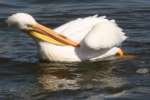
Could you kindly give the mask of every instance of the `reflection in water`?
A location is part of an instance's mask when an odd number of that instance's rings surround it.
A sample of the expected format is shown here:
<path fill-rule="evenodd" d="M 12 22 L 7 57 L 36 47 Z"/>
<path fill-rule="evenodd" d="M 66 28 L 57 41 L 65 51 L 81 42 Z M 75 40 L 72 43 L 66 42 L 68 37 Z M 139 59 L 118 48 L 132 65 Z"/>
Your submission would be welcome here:
<path fill-rule="evenodd" d="M 75 63 L 71 64 L 57 63 L 33 63 L 14 61 L 7 59 L 0 59 L 0 65 L 1 63 L 0 71 L 1 69 L 0 77 L 1 81 L 0 82 L 0 95 L 6 95 L 2 97 L 3 99 L 4 100 L 10 95 L 12 96 L 9 98 L 27 98 L 27 99 L 24 100 L 28 100 L 28 98 L 31 98 L 31 100 L 35 99 L 42 100 L 46 98 L 50 99 L 51 100 L 63 100 L 60 98 L 63 98 L 69 100 L 77 100 L 81 98 L 81 100 L 99 100 L 99 98 L 113 98 L 111 99 L 119 98 L 134 97 L 130 95 L 133 94 L 136 99 L 136 95 L 145 92 L 145 96 L 149 97 L 149 89 L 146 89 L 146 87 L 142 87 L 143 85 L 148 87 L 150 82 L 149 78 L 149 74 L 148 73 L 144 74 L 140 74 L 136 72 L 139 67 L 135 63 L 134 65 L 135 61 L 136 63 L 140 61 L 139 59 L 134 59 L 134 64 L 133 61 L 129 60 L 121 60 L 123 59 L 117 60 L 107 61 L 93 62 Z M 138 88 L 138 93 L 134 93 L 136 92 Z M 122 63 L 122 62 L 126 62 L 127 63 Z M 17 67 L 12 67 L 12 66 L 16 66 Z"/>
<path fill-rule="evenodd" d="M 38 80 L 39 78 L 39 83 L 41 83 L 44 89 L 51 90 L 55 90 L 70 89 L 78 89 L 79 87 L 77 81 L 78 83 L 78 79 L 72 79 L 73 75 L 73 73 L 71 73 L 70 69 L 66 65 L 60 64 L 53 64 L 44 63 L 40 64 L 40 67 L 38 67 L 39 76 Z M 72 68 L 71 70 L 73 70 Z"/>
<path fill-rule="evenodd" d="M 68 89 L 74 90 L 79 89 L 85 89 L 102 88 L 100 89 L 109 88 L 107 89 L 114 88 L 119 88 L 126 83 L 126 80 L 121 78 L 122 77 L 115 76 L 115 74 L 113 71 L 117 66 L 113 65 L 116 63 L 109 61 L 105 61 L 103 62 L 85 63 L 71 64 L 67 64 L 49 63 L 42 63 L 38 64 L 39 66 L 37 67 L 38 73 L 38 79 L 43 88 L 47 90 L 54 91 Z"/>

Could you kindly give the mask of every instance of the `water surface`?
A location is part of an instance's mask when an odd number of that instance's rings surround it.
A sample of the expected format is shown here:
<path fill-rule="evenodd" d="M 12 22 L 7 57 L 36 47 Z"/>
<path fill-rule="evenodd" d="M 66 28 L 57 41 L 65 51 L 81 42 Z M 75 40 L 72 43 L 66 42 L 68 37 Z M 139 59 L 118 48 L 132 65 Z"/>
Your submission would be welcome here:
<path fill-rule="evenodd" d="M 0 3 L 0 48 L 0 99 L 5 100 L 73 100 L 139 100 L 149 100 L 150 96 L 150 61 L 150 32 L 150 22 L 150 5 L 150 1 L 146 0 L 117 0 L 113 1 L 107 0 L 68 0 L 25 0 L 1 0 Z M 70 64 L 50 63 L 39 62 L 38 59 L 36 47 L 34 41 L 21 31 L 12 28 L 8 28 L 4 22 L 7 17 L 12 14 L 19 12 L 24 12 L 29 13 L 35 17 L 38 21 L 48 26 L 53 28 L 58 26 L 71 20 L 75 19 L 79 17 L 84 17 L 92 15 L 97 14 L 101 16 L 106 16 L 110 19 L 116 19 L 116 21 L 124 30 L 129 38 L 123 43 L 122 47 L 127 53 L 132 54 L 138 56 L 135 58 L 130 58 L 116 59 L 108 61 L 77 63 L 79 64 L 74 63 Z"/>

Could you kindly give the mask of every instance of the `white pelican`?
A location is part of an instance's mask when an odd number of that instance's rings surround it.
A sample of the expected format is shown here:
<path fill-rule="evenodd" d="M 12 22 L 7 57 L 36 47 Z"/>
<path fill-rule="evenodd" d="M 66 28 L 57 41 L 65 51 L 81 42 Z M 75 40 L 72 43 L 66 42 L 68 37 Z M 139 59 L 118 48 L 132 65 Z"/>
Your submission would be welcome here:
<path fill-rule="evenodd" d="M 50 61 L 69 62 L 79 62 L 89 60 L 91 61 L 95 60 L 100 59 L 114 55 L 118 53 L 122 56 L 123 52 L 118 46 L 127 38 L 122 30 L 116 23 L 114 20 L 109 20 L 104 17 L 105 16 L 99 17 L 97 15 L 83 18 L 79 18 L 75 20 L 69 22 L 59 27 L 52 30 L 52 29 L 40 24 L 30 15 L 26 13 L 17 13 L 12 15 L 5 21 L 7 22 L 9 26 L 13 25 L 26 32 L 27 33 L 37 42 L 40 56 L 42 59 Z"/>

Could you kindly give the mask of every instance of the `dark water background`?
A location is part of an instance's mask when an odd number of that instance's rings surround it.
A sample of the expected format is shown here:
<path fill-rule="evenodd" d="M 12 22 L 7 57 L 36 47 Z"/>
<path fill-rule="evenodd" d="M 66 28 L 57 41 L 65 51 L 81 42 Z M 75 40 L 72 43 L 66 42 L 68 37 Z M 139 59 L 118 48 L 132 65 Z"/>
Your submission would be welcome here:
<path fill-rule="evenodd" d="M 150 0 L 0 0 L 0 100 L 149 100 L 150 98 Z M 112 61 L 105 61 L 89 63 L 70 64 L 48 63 L 43 63 L 38 61 L 37 52 L 36 47 L 34 41 L 22 32 L 12 28 L 8 28 L 4 21 L 8 16 L 17 12 L 25 12 L 29 13 L 35 17 L 38 21 L 42 23 L 52 27 L 56 27 L 66 22 L 79 17 L 84 17 L 96 14 L 102 15 L 106 15 L 110 19 L 116 19 L 117 23 L 122 27 L 127 34 L 129 38 L 124 42 L 122 46 L 127 53 L 133 54 L 137 56 L 136 58 L 111 60 Z"/>

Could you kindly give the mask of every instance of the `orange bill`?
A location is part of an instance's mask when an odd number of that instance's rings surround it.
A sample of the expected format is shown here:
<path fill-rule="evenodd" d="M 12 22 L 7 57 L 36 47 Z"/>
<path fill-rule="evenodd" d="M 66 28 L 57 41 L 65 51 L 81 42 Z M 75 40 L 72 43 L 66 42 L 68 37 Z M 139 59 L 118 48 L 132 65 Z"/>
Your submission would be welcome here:
<path fill-rule="evenodd" d="M 30 33 L 32 36 L 37 38 L 38 39 L 51 43 L 57 45 L 62 45 L 60 46 L 65 45 L 69 45 L 75 47 L 79 47 L 79 43 L 76 42 L 60 34 L 59 34 L 51 29 L 44 26 L 40 24 L 35 24 L 37 25 L 33 25 L 31 26 L 32 30 L 31 29 Z"/>

